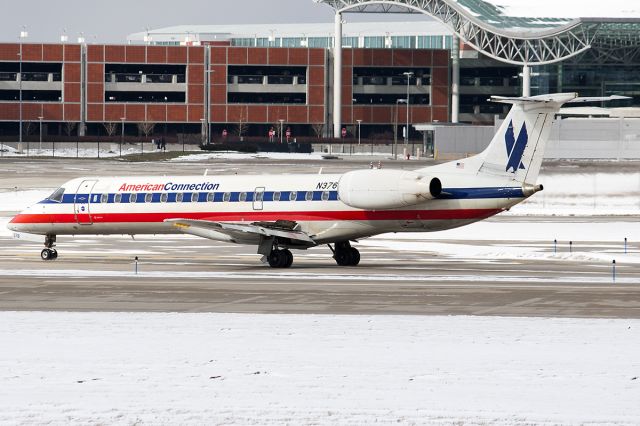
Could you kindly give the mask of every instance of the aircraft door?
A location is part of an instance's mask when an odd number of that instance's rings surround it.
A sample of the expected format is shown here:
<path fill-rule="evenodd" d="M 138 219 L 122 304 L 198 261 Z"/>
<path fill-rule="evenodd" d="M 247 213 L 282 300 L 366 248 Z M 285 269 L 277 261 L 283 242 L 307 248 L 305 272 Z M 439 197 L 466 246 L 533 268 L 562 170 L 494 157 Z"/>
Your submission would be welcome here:
<path fill-rule="evenodd" d="M 263 210 L 264 197 L 265 189 L 264 187 L 257 187 L 254 192 L 253 203 L 253 210 Z"/>
<path fill-rule="evenodd" d="M 83 180 L 77 190 L 74 199 L 74 213 L 78 224 L 83 225 L 90 225 L 93 223 L 90 211 L 91 195 L 93 188 L 97 181 L 98 180 Z"/>

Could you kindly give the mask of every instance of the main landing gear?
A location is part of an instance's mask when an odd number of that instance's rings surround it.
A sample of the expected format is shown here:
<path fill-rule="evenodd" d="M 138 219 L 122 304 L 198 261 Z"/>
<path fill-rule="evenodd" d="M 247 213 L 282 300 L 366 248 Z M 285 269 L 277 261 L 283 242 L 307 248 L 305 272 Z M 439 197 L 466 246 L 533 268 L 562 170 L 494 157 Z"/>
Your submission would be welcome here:
<path fill-rule="evenodd" d="M 273 249 L 269 255 L 267 259 L 269 264 L 272 268 L 288 268 L 292 265 L 293 261 L 293 256 L 290 250 L 286 249 Z"/>
<path fill-rule="evenodd" d="M 356 249 L 352 247 L 348 241 L 335 243 L 335 249 L 329 246 L 333 253 L 333 257 L 339 266 L 357 266 L 360 261 L 360 252 Z"/>
<path fill-rule="evenodd" d="M 41 258 L 46 261 L 53 260 L 57 259 L 58 255 L 57 250 L 53 248 L 55 245 L 56 239 L 56 235 L 47 235 L 45 238 L 45 244 L 44 242 L 45 248 L 41 252 Z"/>

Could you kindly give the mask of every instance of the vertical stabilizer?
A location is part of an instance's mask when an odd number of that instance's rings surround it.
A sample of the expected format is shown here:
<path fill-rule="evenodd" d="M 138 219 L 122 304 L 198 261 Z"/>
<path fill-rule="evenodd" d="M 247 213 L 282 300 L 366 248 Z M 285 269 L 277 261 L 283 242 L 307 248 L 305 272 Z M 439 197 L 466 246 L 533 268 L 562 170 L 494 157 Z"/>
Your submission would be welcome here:
<path fill-rule="evenodd" d="M 512 108 L 490 144 L 484 152 L 479 155 L 483 160 L 479 172 L 502 177 L 520 183 L 535 184 L 539 173 L 544 154 L 544 150 L 549 137 L 555 116 L 563 104 L 577 98 L 576 94 L 571 93 L 520 98 L 511 98 L 493 97 L 494 101 L 513 104 Z"/>

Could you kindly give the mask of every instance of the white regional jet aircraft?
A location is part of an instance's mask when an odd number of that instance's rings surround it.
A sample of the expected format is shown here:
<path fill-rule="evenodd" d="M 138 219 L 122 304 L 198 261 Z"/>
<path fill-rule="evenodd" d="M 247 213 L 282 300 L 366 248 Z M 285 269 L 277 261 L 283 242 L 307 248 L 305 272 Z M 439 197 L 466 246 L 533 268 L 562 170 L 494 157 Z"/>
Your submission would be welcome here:
<path fill-rule="evenodd" d="M 562 105 L 569 102 L 602 101 L 606 98 L 578 98 L 576 93 L 517 98 L 493 97 L 494 101 L 513 105 L 503 124 L 485 151 L 473 157 L 412 171 L 385 169 L 357 170 L 338 175 L 139 177 L 82 177 L 67 182 L 47 198 L 16 216 L 7 226 L 15 232 L 45 235 L 45 249 L 40 253 L 43 260 L 57 259 L 55 247 L 56 235 L 102 234 L 157 234 L 184 233 L 219 241 L 255 245 L 272 268 L 288 268 L 294 261 L 290 249 L 306 249 L 323 244 L 329 245 L 339 266 L 356 266 L 360 260 L 360 254 L 350 243 L 359 239 L 390 232 L 429 232 L 455 228 L 487 218 L 510 208 L 544 188 L 536 183 L 552 123 Z"/>

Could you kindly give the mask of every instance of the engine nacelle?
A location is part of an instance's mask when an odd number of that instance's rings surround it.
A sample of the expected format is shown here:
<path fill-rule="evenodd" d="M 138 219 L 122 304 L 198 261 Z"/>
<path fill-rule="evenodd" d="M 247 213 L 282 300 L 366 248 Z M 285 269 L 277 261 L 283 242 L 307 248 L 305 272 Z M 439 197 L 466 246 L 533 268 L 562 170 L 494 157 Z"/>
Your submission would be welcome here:
<path fill-rule="evenodd" d="M 371 169 L 347 172 L 341 178 L 338 185 L 338 193 L 341 201 L 351 207 L 366 210 L 379 210 L 399 208 L 410 206 L 438 197 L 442 191 L 442 185 L 439 179 L 412 171 Z"/>

